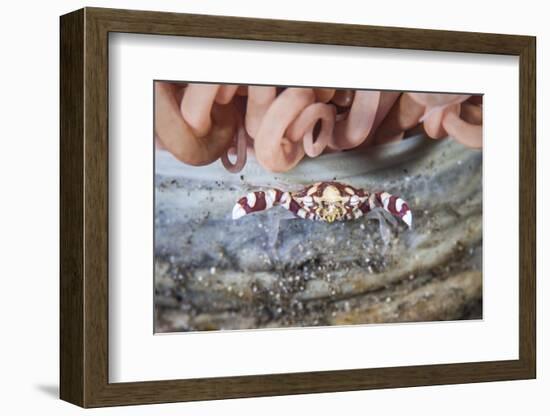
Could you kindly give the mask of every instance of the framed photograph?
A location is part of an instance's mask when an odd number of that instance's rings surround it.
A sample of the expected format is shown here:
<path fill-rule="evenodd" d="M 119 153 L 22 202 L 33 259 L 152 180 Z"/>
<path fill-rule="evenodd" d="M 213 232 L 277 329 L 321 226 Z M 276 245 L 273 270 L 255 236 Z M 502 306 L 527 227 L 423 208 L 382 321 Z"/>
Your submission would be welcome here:
<path fill-rule="evenodd" d="M 60 397 L 74 404 L 92 407 L 523 379 L 536 377 L 535 288 L 536 213 L 535 208 L 535 37 L 91 8 L 61 16 L 61 148 Z"/>

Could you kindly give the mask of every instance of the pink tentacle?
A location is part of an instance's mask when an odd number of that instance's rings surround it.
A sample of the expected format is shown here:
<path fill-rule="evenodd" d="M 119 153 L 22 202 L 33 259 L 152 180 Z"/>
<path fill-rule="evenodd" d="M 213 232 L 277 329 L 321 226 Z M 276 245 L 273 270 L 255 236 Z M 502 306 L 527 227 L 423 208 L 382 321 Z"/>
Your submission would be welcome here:
<path fill-rule="evenodd" d="M 247 150 L 248 136 L 245 129 L 243 125 L 241 124 L 237 133 L 236 138 L 236 160 L 233 164 L 229 159 L 229 153 L 230 149 L 222 154 L 221 159 L 223 165 L 229 172 L 233 173 L 237 173 L 241 171 L 244 167 L 246 163 L 247 157 Z"/>
<path fill-rule="evenodd" d="M 332 102 L 341 107 L 348 107 L 352 104 L 354 97 L 355 91 L 353 90 L 336 90 L 331 100 Z"/>
<path fill-rule="evenodd" d="M 255 151 L 258 162 L 265 168 L 273 172 L 283 172 L 292 169 L 304 157 L 304 150 L 302 145 L 291 141 L 284 135 L 287 128 L 301 112 L 306 107 L 313 102 L 315 98 L 312 90 L 303 88 L 287 88 L 275 99 L 265 114 L 262 121 L 255 138 Z"/>
<path fill-rule="evenodd" d="M 402 93 L 379 126 L 373 133 L 374 139 L 374 143 L 379 144 L 383 144 L 401 140 L 404 136 L 404 132 L 418 125 L 418 121 L 425 110 L 425 106 L 419 103 L 411 97 L 410 93 Z"/>
<path fill-rule="evenodd" d="M 186 123 L 190 126 L 197 137 L 203 137 L 207 135 L 211 128 L 212 123 L 211 118 L 211 111 L 219 88 L 219 84 L 189 84 L 186 88 L 180 106 L 181 113 Z"/>
<path fill-rule="evenodd" d="M 460 118 L 456 113 L 449 113 L 442 119 L 442 124 L 449 135 L 461 143 L 468 147 L 478 149 L 482 148 L 482 125 L 475 125 L 468 123 Z"/>
<path fill-rule="evenodd" d="M 352 148 L 361 144 L 368 136 L 373 126 L 380 100 L 380 91 L 357 91 L 348 115 L 346 119 L 337 122 L 334 129 L 334 134 L 330 143 L 331 148 L 343 150 Z"/>
<path fill-rule="evenodd" d="M 458 115 L 460 112 L 460 104 L 449 104 L 451 105 L 442 106 L 435 109 L 426 110 L 428 115 L 423 117 L 424 129 L 429 137 L 433 139 L 439 139 L 444 137 L 448 135 L 448 133 L 444 127 L 442 121 L 448 114 L 453 114 Z"/>
<path fill-rule="evenodd" d="M 248 94 L 248 88 L 250 88 L 246 85 L 239 85 L 237 89 L 236 94 L 238 96 L 247 96 Z"/>
<path fill-rule="evenodd" d="M 460 118 L 467 122 L 471 124 L 478 125 L 482 125 L 483 115 L 483 110 L 481 104 L 473 104 L 469 102 L 464 102 L 461 106 Z"/>
<path fill-rule="evenodd" d="M 437 139 L 445 137 L 447 133 L 442 124 L 443 118 L 449 113 L 454 113 L 458 115 L 460 112 L 460 104 L 469 99 L 472 95 L 456 94 L 445 94 L 411 93 L 411 97 L 418 102 L 425 105 L 425 111 L 418 123 L 424 123 L 424 128 L 428 136 L 432 138 Z"/>
<path fill-rule="evenodd" d="M 250 86 L 248 89 L 248 95 L 245 119 L 245 126 L 249 136 L 255 139 L 258 133 L 258 130 L 265 115 L 265 114 L 275 99 L 276 97 L 276 87 L 254 86 Z"/>
<path fill-rule="evenodd" d="M 327 88 L 315 88 L 314 91 L 316 99 L 316 101 L 320 102 L 325 103 L 329 102 L 334 96 L 336 91 L 335 89 Z"/>
<path fill-rule="evenodd" d="M 216 95 L 215 100 L 218 104 L 228 104 L 233 98 L 236 93 L 239 86 L 240 85 L 231 84 L 227 84 L 225 85 L 221 85 Z"/>
<path fill-rule="evenodd" d="M 212 126 L 207 132 L 207 136 L 197 137 L 192 127 L 187 124 L 186 120 L 182 117 L 179 104 L 176 100 L 175 93 L 175 88 L 171 83 L 157 81 L 154 85 L 155 89 L 155 134 L 166 149 L 179 160 L 190 165 L 201 166 L 211 163 L 219 158 L 229 147 L 237 129 L 238 116 L 233 105 L 221 106 L 215 103 L 212 107 Z"/>
<path fill-rule="evenodd" d="M 396 102 L 399 98 L 401 94 L 400 92 L 380 92 L 380 98 L 378 108 L 376 114 L 373 125 L 367 138 L 365 142 L 370 145 L 373 141 L 376 133 L 378 129 Z"/>
<path fill-rule="evenodd" d="M 310 105 L 304 109 L 289 127 L 286 132 L 288 137 L 293 141 L 303 140 L 303 144 L 305 152 L 309 157 L 315 157 L 321 154 L 327 146 L 332 136 L 335 122 L 336 109 L 333 105 L 329 105 L 318 102 Z M 314 142 L 314 130 L 316 123 L 321 120 L 321 129 L 316 140 Z"/>

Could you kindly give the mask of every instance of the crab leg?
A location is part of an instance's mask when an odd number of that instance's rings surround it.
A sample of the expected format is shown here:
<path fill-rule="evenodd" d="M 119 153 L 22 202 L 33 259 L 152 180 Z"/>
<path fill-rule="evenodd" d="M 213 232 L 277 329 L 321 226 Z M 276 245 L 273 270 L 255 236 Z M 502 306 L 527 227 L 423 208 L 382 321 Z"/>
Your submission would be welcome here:
<path fill-rule="evenodd" d="M 408 205 L 404 200 L 397 196 L 392 195 L 386 192 L 378 192 L 370 195 L 368 199 L 358 208 L 365 214 L 377 207 L 381 207 L 389 213 L 405 222 L 410 229 L 412 225 L 412 214 Z"/>
<path fill-rule="evenodd" d="M 267 210 L 276 205 L 282 204 L 291 199 L 288 192 L 283 192 L 277 189 L 270 189 L 267 191 L 257 191 L 248 193 L 247 195 L 239 199 L 233 209 L 232 213 L 232 217 L 234 220 L 240 218 L 245 215 L 256 212 Z"/>
<path fill-rule="evenodd" d="M 288 198 L 284 195 L 282 200 L 281 205 L 295 215 L 303 219 L 307 218 L 310 219 L 314 219 L 315 214 L 311 212 L 308 213 L 305 209 L 301 208 L 299 204 L 288 194 Z"/>

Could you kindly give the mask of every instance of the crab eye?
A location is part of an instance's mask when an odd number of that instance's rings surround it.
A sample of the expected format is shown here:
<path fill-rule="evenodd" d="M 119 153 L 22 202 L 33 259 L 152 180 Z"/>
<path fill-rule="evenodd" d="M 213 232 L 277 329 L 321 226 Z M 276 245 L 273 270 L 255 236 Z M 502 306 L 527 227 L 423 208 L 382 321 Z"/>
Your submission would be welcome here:
<path fill-rule="evenodd" d="M 313 204 L 313 198 L 311 196 L 307 196 L 303 198 L 303 201 L 304 205 L 308 206 L 312 206 Z"/>
<path fill-rule="evenodd" d="M 360 200 L 358 196 L 357 195 L 353 195 L 353 197 L 352 195 L 349 201 L 350 205 L 356 205 L 358 204 Z"/>

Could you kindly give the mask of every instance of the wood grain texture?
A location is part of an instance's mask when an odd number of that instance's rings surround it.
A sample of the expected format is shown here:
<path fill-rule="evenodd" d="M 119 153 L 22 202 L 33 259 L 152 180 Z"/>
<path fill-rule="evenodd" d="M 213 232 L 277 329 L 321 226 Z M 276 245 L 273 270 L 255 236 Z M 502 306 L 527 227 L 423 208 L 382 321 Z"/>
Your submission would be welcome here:
<path fill-rule="evenodd" d="M 519 105 L 520 121 L 519 131 L 520 173 L 519 190 L 520 196 L 519 215 L 520 221 L 519 228 L 520 232 L 519 299 L 520 312 L 519 323 L 519 336 L 520 340 L 519 351 L 520 358 L 532 378 L 536 378 L 536 41 L 534 37 L 523 49 L 520 55 L 520 101 Z"/>
<path fill-rule="evenodd" d="M 108 379 L 108 217 L 108 60 L 108 32 L 102 29 L 100 20 L 96 19 L 85 8 L 85 46 L 84 56 L 86 64 L 84 68 L 85 89 L 84 94 L 85 103 L 84 154 L 85 167 L 83 180 L 85 189 L 84 206 L 85 253 L 84 258 L 84 288 L 86 296 L 84 306 L 85 317 L 84 330 L 86 337 L 84 355 L 86 367 L 84 391 L 85 397 L 85 407 L 99 399 Z"/>
<path fill-rule="evenodd" d="M 84 405 L 83 379 L 85 371 L 83 358 L 84 340 L 84 322 L 83 307 L 84 301 L 83 278 L 84 233 L 83 222 L 83 198 L 84 194 L 83 181 L 84 161 L 83 157 L 84 103 L 84 81 L 83 77 L 84 59 L 84 14 L 82 10 L 61 19 L 60 26 L 61 33 L 60 40 L 60 179 L 60 364 L 60 398 L 79 405 Z"/>
<path fill-rule="evenodd" d="M 60 319 L 61 323 L 61 398 L 77 405 L 89 407 L 323 392 L 535 378 L 535 250 L 536 246 L 535 187 L 535 41 L 534 37 L 304 22 L 105 9 L 88 8 L 63 16 L 61 20 L 61 289 Z M 108 50 L 108 32 L 121 32 L 250 40 L 257 40 L 441 51 L 515 55 L 520 57 L 520 208 L 520 356 L 518 360 L 301 373 L 128 383 L 108 383 Z"/>

